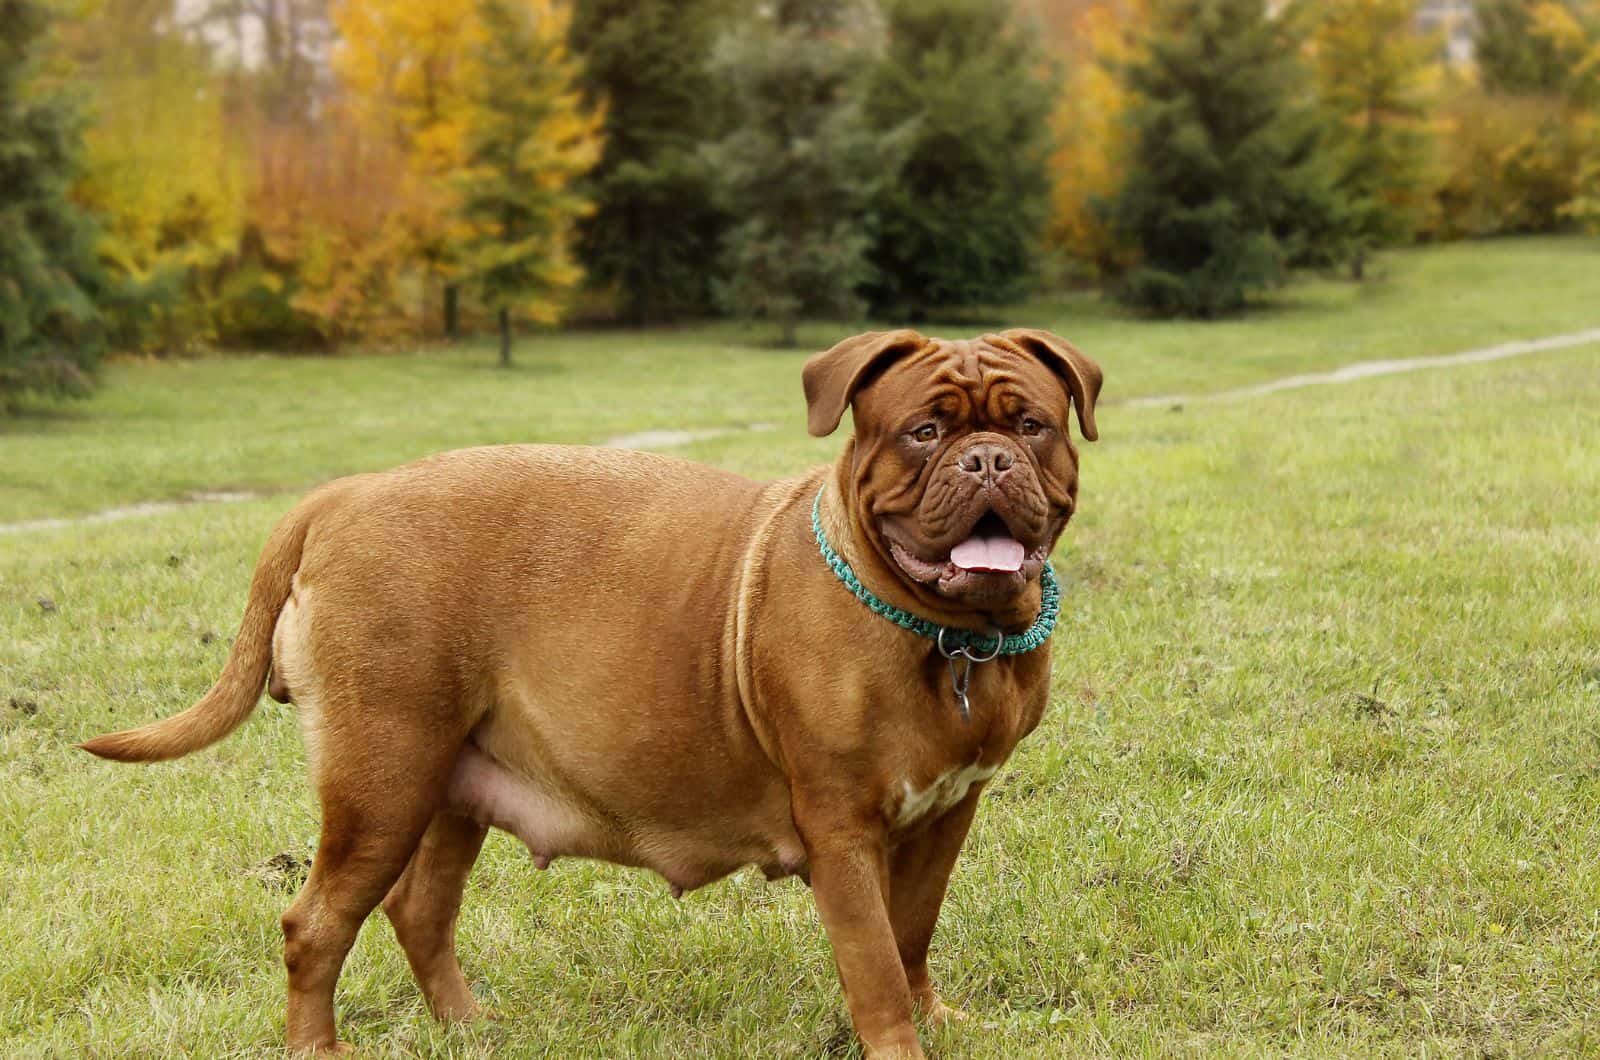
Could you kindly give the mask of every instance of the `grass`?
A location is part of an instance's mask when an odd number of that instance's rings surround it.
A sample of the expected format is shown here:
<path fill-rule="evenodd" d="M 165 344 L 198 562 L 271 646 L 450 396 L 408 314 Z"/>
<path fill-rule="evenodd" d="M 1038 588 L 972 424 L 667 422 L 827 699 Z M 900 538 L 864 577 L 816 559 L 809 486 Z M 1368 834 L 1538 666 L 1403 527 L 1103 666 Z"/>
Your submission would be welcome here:
<path fill-rule="evenodd" d="M 924 1038 L 938 1057 L 1576 1055 L 1600 1050 L 1600 449 L 1593 444 L 1600 351 L 1594 347 L 1172 411 L 1108 406 L 1100 414 L 1103 443 L 1085 447 L 1082 511 L 1056 558 L 1066 591 L 1051 713 L 995 782 L 956 874 L 934 949 L 935 975 L 975 1021 Z M 72 740 L 186 706 L 215 676 L 237 620 L 257 548 L 289 495 L 128 520 L 0 536 L 0 1049 L 6 1055 L 262 1055 L 282 1043 L 282 968 L 276 920 L 290 893 L 258 865 L 280 851 L 302 855 L 318 826 L 290 713 L 271 703 L 216 749 L 159 767 L 115 767 L 71 752 Z M 20 517 L 91 509 L 117 500 L 205 486 L 281 485 L 479 437 L 590 437 L 647 427 L 768 421 L 780 426 L 692 444 L 685 454 L 757 475 L 798 469 L 835 451 L 800 430 L 795 356 L 698 347 L 705 333 L 553 339 L 546 374 L 474 375 L 465 355 L 326 362 L 273 360 L 122 366 L 97 404 L 6 437 L 5 483 L 54 483 L 9 502 Z M 376 1055 L 816 1057 L 851 1053 L 831 959 L 804 887 L 743 874 L 674 903 L 653 876 L 569 859 L 537 874 L 514 841 L 492 836 L 469 888 L 462 924 L 463 963 L 500 1022 L 445 1030 L 430 1022 L 382 917 L 369 922 L 340 982 L 341 1029 Z M 1596 324 L 1573 307 L 1522 317 L 1483 307 L 1477 330 L 1440 315 L 1441 289 L 1424 309 L 1338 316 L 1370 346 L 1317 345 L 1299 312 L 1331 329 L 1328 305 L 1205 329 L 1127 324 L 1107 314 L 1084 321 L 1117 395 L 1219 387 L 1268 374 L 1204 348 L 1278 343 L 1273 370 L 1295 371 L 1399 352 L 1401 321 L 1432 329 L 1410 352 L 1436 352 Z M 1524 260 L 1549 296 L 1575 243 L 1481 247 L 1486 261 Z M 1391 261 L 1395 285 L 1478 267 L 1458 247 Z M 119 475 L 77 465 L 107 436 L 126 443 Z M 273 407 L 268 380 L 310 408 L 304 421 Z M 139 394 L 163 402 L 138 434 Z M 631 344 L 640 351 L 603 364 L 594 351 Z"/>
<path fill-rule="evenodd" d="M 587 443 L 642 429 L 775 426 L 786 436 L 804 431 L 797 371 L 806 354 L 858 329 L 861 325 L 812 325 L 801 334 L 806 352 L 780 352 L 757 345 L 767 332 L 720 326 L 665 332 L 563 334 L 523 344 L 520 369 L 497 371 L 488 345 L 402 356 L 354 356 L 317 360 L 266 356 L 114 363 L 94 400 L 0 424 L 0 522 L 83 513 L 132 502 L 179 497 L 201 490 L 299 490 L 331 477 L 458 446 L 515 440 Z M 1138 323 L 1096 296 L 1028 305 L 992 322 L 927 325 L 927 332 L 960 336 L 997 326 L 1043 325 L 1072 339 L 1106 366 L 1109 402 L 1151 394 L 1203 393 L 1353 361 L 1438 354 L 1600 325 L 1594 294 L 1600 247 L 1595 240 L 1546 238 L 1463 244 L 1386 255 L 1377 267 L 1381 283 L 1305 282 L 1288 289 L 1270 309 L 1234 321 Z M 825 460 L 833 443 L 814 443 L 804 460 Z M 758 471 L 775 473 L 793 463 L 771 462 Z"/>

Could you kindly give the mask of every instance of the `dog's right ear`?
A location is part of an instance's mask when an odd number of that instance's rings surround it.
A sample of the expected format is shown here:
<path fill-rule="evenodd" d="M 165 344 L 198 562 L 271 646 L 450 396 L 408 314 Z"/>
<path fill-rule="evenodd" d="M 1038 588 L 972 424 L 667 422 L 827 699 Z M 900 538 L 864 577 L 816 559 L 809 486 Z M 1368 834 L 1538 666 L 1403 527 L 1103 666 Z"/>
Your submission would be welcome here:
<path fill-rule="evenodd" d="M 911 328 L 891 331 L 865 333 L 843 340 L 830 349 L 809 358 L 803 368 L 802 381 L 808 407 L 808 430 L 811 435 L 821 437 L 831 434 L 838 426 L 845 410 L 872 370 L 890 358 L 922 347 L 929 340 Z"/>

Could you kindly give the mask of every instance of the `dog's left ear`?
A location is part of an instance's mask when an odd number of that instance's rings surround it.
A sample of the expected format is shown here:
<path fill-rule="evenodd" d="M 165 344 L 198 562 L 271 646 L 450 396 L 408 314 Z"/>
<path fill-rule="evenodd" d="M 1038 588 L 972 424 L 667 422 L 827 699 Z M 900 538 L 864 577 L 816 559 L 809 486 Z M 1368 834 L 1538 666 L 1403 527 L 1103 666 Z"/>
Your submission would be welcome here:
<path fill-rule="evenodd" d="M 845 410 L 872 370 L 888 358 L 922 347 L 928 341 L 919 333 L 909 328 L 890 331 L 865 333 L 842 341 L 830 349 L 810 357 L 803 368 L 802 381 L 808 407 L 808 431 L 812 436 L 822 437 L 832 433 L 838 426 Z"/>
<path fill-rule="evenodd" d="M 1048 331 L 1032 329 L 1012 329 L 1001 333 L 1001 337 L 1039 359 L 1063 377 L 1074 402 L 1082 436 L 1090 442 L 1099 439 L 1094 412 L 1103 381 L 1103 373 L 1099 366 L 1066 340 Z"/>

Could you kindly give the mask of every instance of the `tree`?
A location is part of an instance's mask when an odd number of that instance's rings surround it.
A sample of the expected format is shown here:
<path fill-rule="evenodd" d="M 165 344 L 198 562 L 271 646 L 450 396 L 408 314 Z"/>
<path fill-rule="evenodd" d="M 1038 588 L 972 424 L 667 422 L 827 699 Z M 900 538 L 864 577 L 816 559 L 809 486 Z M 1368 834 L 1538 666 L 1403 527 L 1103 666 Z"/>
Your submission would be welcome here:
<path fill-rule="evenodd" d="M 1417 0 L 1323 0 L 1310 44 L 1321 102 L 1333 120 L 1332 147 L 1338 152 L 1340 184 L 1360 206 L 1356 219 L 1356 238 L 1363 246 L 1410 239 L 1424 221 L 1430 198 L 1434 137 L 1430 119 L 1438 41 L 1415 32 Z M 1352 259 L 1358 278 L 1364 255 L 1359 253 Z"/>
<path fill-rule="evenodd" d="M 1600 166 L 1600 0 L 1484 0 L 1478 6 L 1475 38 L 1481 87 L 1466 85 L 1453 94 L 1445 113 L 1451 129 L 1445 145 L 1446 176 L 1439 191 L 1443 235 L 1552 231 L 1572 226 L 1596 227 Z"/>
<path fill-rule="evenodd" d="M 469 50 L 474 46 L 475 16 L 453 0 L 344 0 L 334 10 L 341 43 L 334 54 L 334 68 L 349 98 L 350 109 L 371 142 L 387 144 L 401 162 L 404 179 L 391 205 L 388 222 L 395 232 L 385 239 L 404 256 L 420 260 L 427 275 L 429 301 L 439 297 L 439 327 L 448 338 L 456 336 L 458 309 L 456 249 L 466 233 L 459 227 L 458 188 L 451 177 L 465 164 Z"/>
<path fill-rule="evenodd" d="M 1534 96 L 1503 96 L 1467 86 L 1453 93 L 1442 113 L 1448 130 L 1442 149 L 1444 177 L 1437 192 L 1438 237 L 1453 238 L 1520 232 L 1553 232 L 1583 219 L 1580 206 L 1584 197 L 1579 182 L 1586 158 L 1600 155 L 1600 130 L 1593 121 L 1558 99 Z"/>
<path fill-rule="evenodd" d="M 1268 15 L 1262 0 L 1157 0 L 1139 55 L 1124 70 L 1135 99 L 1128 114 L 1133 137 L 1128 179 L 1110 207 L 1117 225 L 1139 252 L 1141 261 L 1125 276 L 1118 293 L 1127 302 L 1162 315 L 1213 316 L 1243 308 L 1249 295 L 1281 283 L 1290 265 L 1325 265 L 1348 255 L 1353 205 L 1338 189 L 1316 116 L 1308 105 L 1291 25 Z"/>
<path fill-rule="evenodd" d="M 894 178 L 904 137 L 886 136 L 866 121 L 854 83 L 858 72 L 869 67 L 863 39 L 872 31 L 863 9 L 848 0 L 782 0 L 752 10 L 739 28 L 717 44 L 713 67 L 730 87 L 735 111 L 735 131 L 707 148 L 720 204 L 737 220 L 724 238 L 718 298 L 733 315 L 778 322 L 783 345 L 795 346 L 797 321 L 804 315 L 855 316 L 862 310 L 856 291 L 871 278 L 863 216 L 879 182 Z"/>
<path fill-rule="evenodd" d="M 1117 274 L 1130 264 L 1130 250 L 1108 218 L 1106 206 L 1126 179 L 1130 142 L 1125 116 L 1132 98 L 1119 73 L 1132 55 L 1133 40 L 1147 17 L 1147 0 L 1095 0 L 1076 11 L 1062 24 L 1060 48 L 1067 64 L 1051 118 L 1055 147 L 1049 163 L 1052 180 L 1051 215 L 1046 231 L 1047 242 L 1097 278 Z"/>
<path fill-rule="evenodd" d="M 334 102 L 306 129 L 273 126 L 255 131 L 256 162 L 249 201 L 250 228 L 232 265 L 218 312 L 218 339 L 227 344 L 333 348 L 346 340 L 389 341 L 416 336 L 415 314 L 410 312 L 417 271 L 415 234 L 396 221 L 414 217 L 416 185 L 403 155 L 390 138 L 374 135 L 370 127 Z"/>
<path fill-rule="evenodd" d="M 869 257 L 877 276 L 865 289 L 876 311 L 906 311 L 917 318 L 933 308 L 999 304 L 1024 294 L 1037 256 L 1038 234 L 1049 212 L 1048 170 L 1050 90 L 1043 78 L 1043 58 L 1032 37 L 1013 21 L 1011 0 L 891 0 L 887 5 L 887 51 L 873 68 L 866 104 L 870 124 L 892 137 L 905 128 L 906 154 L 899 179 L 880 183 L 870 205 L 874 241 Z"/>
<path fill-rule="evenodd" d="M 1600 99 L 1600 55 L 1591 50 L 1600 45 L 1600 5 L 1591 0 L 1479 0 L 1475 12 L 1474 53 L 1483 87 L 1492 93 L 1570 98 L 1572 102 L 1594 102 Z"/>
<path fill-rule="evenodd" d="M 621 315 L 631 323 L 659 322 L 704 314 L 712 308 L 711 267 L 726 219 L 712 201 L 711 173 L 699 146 L 717 137 L 727 105 L 707 64 L 715 34 L 731 0 L 576 0 L 571 33 L 573 48 L 583 59 L 582 86 L 591 105 L 604 109 L 605 148 L 583 187 L 596 209 L 580 226 L 579 254 L 593 286 L 615 290 Z"/>
<path fill-rule="evenodd" d="M 459 250 L 463 271 L 498 317 L 501 365 L 511 364 L 513 310 L 544 323 L 559 319 L 564 296 L 583 276 L 571 257 L 572 230 L 589 206 L 572 185 L 599 157 L 598 119 L 583 109 L 575 84 L 579 66 L 566 52 L 567 15 L 553 0 L 481 0 L 477 9 L 466 84 L 470 85 L 464 115 L 465 167 L 459 175 L 460 215 L 469 233 Z"/>
<path fill-rule="evenodd" d="M 0 401 L 12 406 L 29 394 L 82 394 L 106 341 L 98 301 L 111 293 L 94 255 L 96 228 L 68 195 L 79 164 L 81 117 L 69 96 L 37 76 L 50 25 L 50 8 L 40 0 L 0 0 L 0 23 L 7 27 L 0 37 Z"/>
<path fill-rule="evenodd" d="M 316 123 L 327 85 L 325 59 L 332 34 L 328 0 L 204 0 L 200 4 L 184 3 L 181 8 L 191 12 L 198 6 L 205 39 L 213 44 L 218 58 L 227 66 L 237 110 L 272 126 L 304 127 Z"/>
<path fill-rule="evenodd" d="M 213 338 L 206 288 L 209 277 L 237 248 L 248 198 L 244 139 L 231 131 L 209 46 L 180 29 L 174 0 L 98 0 L 78 19 L 62 27 L 63 49 L 76 77 L 93 94 L 92 120 L 85 130 L 82 172 L 72 195 L 101 221 L 100 256 L 125 288 L 143 291 L 144 297 L 121 305 L 138 310 L 132 317 L 113 312 L 114 340 L 122 348 L 181 349 Z"/>

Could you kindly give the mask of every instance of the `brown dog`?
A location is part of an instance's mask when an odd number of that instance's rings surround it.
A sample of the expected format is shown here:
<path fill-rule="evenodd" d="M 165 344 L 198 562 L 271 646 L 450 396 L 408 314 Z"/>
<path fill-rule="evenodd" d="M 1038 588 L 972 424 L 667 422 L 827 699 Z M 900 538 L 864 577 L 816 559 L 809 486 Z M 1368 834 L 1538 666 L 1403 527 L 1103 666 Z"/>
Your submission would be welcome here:
<path fill-rule="evenodd" d="M 912 1017 L 950 1018 L 929 980 L 926 956 L 947 883 L 985 782 L 1040 719 L 1048 693 L 1049 646 L 1024 651 L 1049 630 L 1044 562 L 1075 508 L 1078 463 L 1067 425 L 1074 405 L 1083 437 L 1093 440 L 1100 369 L 1058 336 L 1024 329 L 953 343 L 905 330 L 856 336 L 809 360 L 803 373 L 811 434 L 829 435 L 852 405 L 856 432 L 833 467 L 766 484 L 660 456 L 579 447 L 513 446 L 464 450 L 321 486 L 283 518 L 263 548 L 239 633 L 217 685 L 176 717 L 83 744 L 100 757 L 143 762 L 180 756 L 219 740 L 249 716 L 270 673 L 274 697 L 295 702 L 324 819 L 310 877 L 282 919 L 288 980 L 287 1038 L 291 1049 L 335 1050 L 334 984 L 361 922 L 381 901 L 432 1011 L 442 1019 L 470 1019 L 478 1010 L 455 956 L 455 924 L 464 885 L 489 825 L 517 835 L 541 867 L 557 856 L 591 857 L 656 870 L 676 889 L 698 888 L 747 864 L 808 879 L 832 945 L 854 1026 L 870 1056 L 922 1056 Z M 919 635 L 852 598 L 842 563 L 880 606 L 926 622 Z M 1034 635 L 989 661 L 997 629 Z"/>

